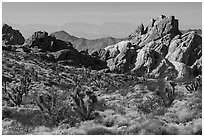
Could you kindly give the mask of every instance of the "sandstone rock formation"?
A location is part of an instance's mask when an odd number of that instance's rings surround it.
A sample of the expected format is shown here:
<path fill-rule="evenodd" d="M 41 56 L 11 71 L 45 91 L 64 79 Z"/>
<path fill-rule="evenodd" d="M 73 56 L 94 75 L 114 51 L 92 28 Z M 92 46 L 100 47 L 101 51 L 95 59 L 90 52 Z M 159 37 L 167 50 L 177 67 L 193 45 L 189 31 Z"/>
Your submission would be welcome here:
<path fill-rule="evenodd" d="M 3 41 L 5 45 L 22 45 L 25 41 L 24 37 L 22 35 L 19 31 L 20 30 L 16 30 L 14 29 L 10 26 L 6 24 L 3 24 L 2 29 L 2 41 Z"/>

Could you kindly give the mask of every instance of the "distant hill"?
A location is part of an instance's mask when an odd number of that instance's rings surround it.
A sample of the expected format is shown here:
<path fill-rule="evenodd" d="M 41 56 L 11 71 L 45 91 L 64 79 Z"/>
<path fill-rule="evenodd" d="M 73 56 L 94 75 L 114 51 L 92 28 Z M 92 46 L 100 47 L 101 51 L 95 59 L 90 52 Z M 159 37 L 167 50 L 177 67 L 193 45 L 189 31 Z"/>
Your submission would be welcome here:
<path fill-rule="evenodd" d="M 97 50 L 102 49 L 110 45 L 116 44 L 117 43 L 123 40 L 121 39 L 110 37 L 102 38 L 98 39 L 90 40 L 83 38 L 78 38 L 74 36 L 72 36 L 66 32 L 64 31 L 58 31 L 51 34 L 52 35 L 53 35 L 58 39 L 65 41 L 67 41 L 71 42 L 76 49 L 80 51 L 84 49 L 88 49 L 89 51 L 89 53 L 91 53 Z"/>

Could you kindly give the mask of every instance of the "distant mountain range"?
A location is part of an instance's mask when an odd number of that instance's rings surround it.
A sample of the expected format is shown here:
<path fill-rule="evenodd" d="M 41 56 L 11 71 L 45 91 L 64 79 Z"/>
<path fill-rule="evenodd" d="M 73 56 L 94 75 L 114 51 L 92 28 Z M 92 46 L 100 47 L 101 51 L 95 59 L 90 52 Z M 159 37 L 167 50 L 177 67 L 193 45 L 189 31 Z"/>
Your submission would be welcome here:
<path fill-rule="evenodd" d="M 107 37 L 122 38 L 126 37 L 131 33 L 137 28 L 137 25 L 135 24 L 119 22 L 114 22 L 110 23 L 106 22 L 99 25 L 94 24 L 90 24 L 82 22 L 71 22 L 59 26 L 55 25 L 49 25 L 35 24 L 21 25 L 9 23 L 6 23 L 10 25 L 15 29 L 20 30 L 24 37 L 26 38 L 30 37 L 33 33 L 33 32 L 41 30 L 42 31 L 47 31 L 48 33 L 52 33 L 58 31 L 63 30 L 69 33 L 70 34 L 75 36 L 79 38 L 93 39 L 97 39 Z"/>
<path fill-rule="evenodd" d="M 121 39 L 111 37 L 107 37 L 93 40 L 89 40 L 84 38 L 80 38 L 73 36 L 72 36 L 66 32 L 64 31 L 58 31 L 51 34 L 52 35 L 53 35 L 58 39 L 65 41 L 68 41 L 72 43 L 76 49 L 80 51 L 84 49 L 88 49 L 89 53 L 91 53 L 97 50 L 102 49 L 110 45 L 116 44 L 117 43 L 123 40 Z"/>
<path fill-rule="evenodd" d="M 135 29 L 136 29 L 138 25 L 130 23 L 118 22 L 113 22 L 111 23 L 105 22 L 99 25 L 86 23 L 82 22 L 71 22 L 59 26 L 55 25 L 48 25 L 36 24 L 20 25 L 16 24 L 8 23 L 7 24 L 12 26 L 14 29 L 20 30 L 20 31 L 23 35 L 26 38 L 30 37 L 35 31 L 39 31 L 39 30 L 43 31 L 47 31 L 48 33 L 52 33 L 54 32 L 63 30 L 74 36 L 79 37 L 77 38 L 96 39 L 107 37 L 122 38 L 124 38 L 130 35 Z M 194 30 L 199 33 L 198 34 L 202 35 L 202 33 L 201 29 L 191 29 L 187 30 L 181 30 L 182 32 L 186 32 L 192 30 Z"/>

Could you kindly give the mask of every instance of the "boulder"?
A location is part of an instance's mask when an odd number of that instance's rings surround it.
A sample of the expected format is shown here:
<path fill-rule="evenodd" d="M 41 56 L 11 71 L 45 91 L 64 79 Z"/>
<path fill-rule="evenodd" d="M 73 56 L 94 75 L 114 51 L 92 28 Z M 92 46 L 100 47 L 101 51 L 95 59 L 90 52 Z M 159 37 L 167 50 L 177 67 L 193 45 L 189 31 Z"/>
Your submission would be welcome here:
<path fill-rule="evenodd" d="M 191 81 L 194 77 L 193 72 L 192 74 L 192 69 L 185 64 L 180 62 L 173 62 L 169 61 L 166 59 L 162 59 L 159 64 L 155 69 L 153 69 L 149 75 L 149 77 L 158 79 L 162 78 L 166 78 L 166 80 L 169 80 L 181 83 L 187 81 Z"/>
<path fill-rule="evenodd" d="M 169 48 L 168 53 L 166 56 L 166 58 L 172 61 L 182 62 L 183 63 L 189 66 L 193 65 L 197 59 L 199 59 L 202 55 L 202 37 L 198 35 L 198 34 L 193 31 L 182 35 L 182 36 L 174 38 L 170 44 Z"/>
<path fill-rule="evenodd" d="M 98 70 L 105 69 L 107 68 L 107 64 L 106 61 L 100 59 L 89 55 L 90 54 L 80 54 L 80 64 L 87 68 L 90 67 L 91 69 Z"/>
<path fill-rule="evenodd" d="M 174 79 L 173 80 L 177 82 L 191 81 L 195 76 L 193 75 L 192 70 L 192 69 L 185 64 L 180 62 L 171 61 L 171 62 L 175 67 L 175 69 L 178 73 L 176 78 Z"/>
<path fill-rule="evenodd" d="M 149 73 L 158 66 L 160 62 L 162 59 L 162 54 L 161 54 L 157 52 L 153 49 L 152 44 L 151 44 L 149 45 L 148 45 L 143 48 L 138 52 L 137 57 L 135 62 L 134 67 L 132 70 L 132 72 L 136 73 L 139 77 L 140 76 L 144 75 L 144 73 Z"/>
<path fill-rule="evenodd" d="M 34 33 L 31 37 L 26 40 L 25 45 L 26 46 L 31 47 L 29 48 L 33 47 L 37 47 L 41 49 L 43 50 L 41 51 L 47 52 L 45 51 L 55 52 L 60 50 L 73 48 L 73 45 L 69 42 L 65 42 L 61 40 L 55 38 L 55 36 L 53 35 L 48 36 L 48 33 L 44 31 L 45 32 L 39 31 L 38 31 Z"/>
<path fill-rule="evenodd" d="M 107 65 L 110 69 L 110 71 L 119 73 L 123 73 L 128 72 L 133 68 L 136 58 L 136 49 L 135 45 L 132 45 L 130 41 L 124 41 L 117 43 L 117 44 L 106 47 L 105 50 L 103 57 L 105 56 L 107 63 Z"/>
<path fill-rule="evenodd" d="M 156 78 L 156 79 L 160 78 L 164 78 L 168 77 L 168 79 L 175 79 L 177 76 L 178 75 L 178 71 L 176 71 L 175 67 L 171 62 L 164 58 L 159 62 L 159 63 L 157 67 L 149 73 L 149 76 L 152 78 Z"/>
<path fill-rule="evenodd" d="M 6 24 L 3 24 L 2 29 L 2 41 L 3 41 L 5 45 L 20 45 L 24 44 L 25 40 L 21 33 L 20 34 L 19 30 L 16 30 L 14 29 L 10 26 Z"/>
<path fill-rule="evenodd" d="M 48 54 L 50 57 L 51 59 L 53 55 L 54 59 L 54 61 L 57 61 L 70 60 L 74 62 L 76 63 L 74 64 L 79 64 L 80 60 L 79 59 L 79 52 L 75 49 L 62 49 L 64 50 L 55 51 L 57 52 L 52 52 Z"/>
<path fill-rule="evenodd" d="M 116 53 L 120 53 L 128 48 L 127 45 L 130 41 L 122 41 L 113 45 L 107 46 L 108 47 L 104 48 L 105 50 L 110 52 L 110 53 L 114 52 L 113 53 L 117 52 Z M 117 54 L 115 56 L 111 56 L 113 57 L 117 56 Z"/>
<path fill-rule="evenodd" d="M 159 65 L 153 70 L 151 72 L 149 75 L 149 77 L 158 79 L 162 78 L 166 78 L 166 80 L 168 80 L 173 81 L 178 83 L 182 83 L 186 81 L 191 81 L 194 77 L 193 72 L 192 74 L 192 69 L 185 64 L 180 62 L 171 62 L 165 59 L 163 59 Z"/>

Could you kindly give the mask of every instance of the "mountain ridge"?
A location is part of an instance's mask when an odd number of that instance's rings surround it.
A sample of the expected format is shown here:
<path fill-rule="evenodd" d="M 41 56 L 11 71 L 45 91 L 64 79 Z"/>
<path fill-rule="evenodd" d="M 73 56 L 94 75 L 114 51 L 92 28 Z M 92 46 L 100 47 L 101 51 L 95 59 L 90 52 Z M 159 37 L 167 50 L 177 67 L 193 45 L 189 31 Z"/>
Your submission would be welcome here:
<path fill-rule="evenodd" d="M 49 34 L 52 35 L 54 35 L 56 38 L 64 41 L 68 41 L 72 43 L 77 50 L 79 50 L 79 51 L 88 49 L 89 51 L 89 53 L 91 53 L 100 49 L 102 49 L 110 45 L 118 43 L 119 42 L 123 40 L 121 39 L 110 37 L 101 38 L 92 40 L 84 38 L 80 38 L 73 36 L 66 32 L 67 31 L 61 30 L 63 31 L 57 31 L 53 33 Z"/>

